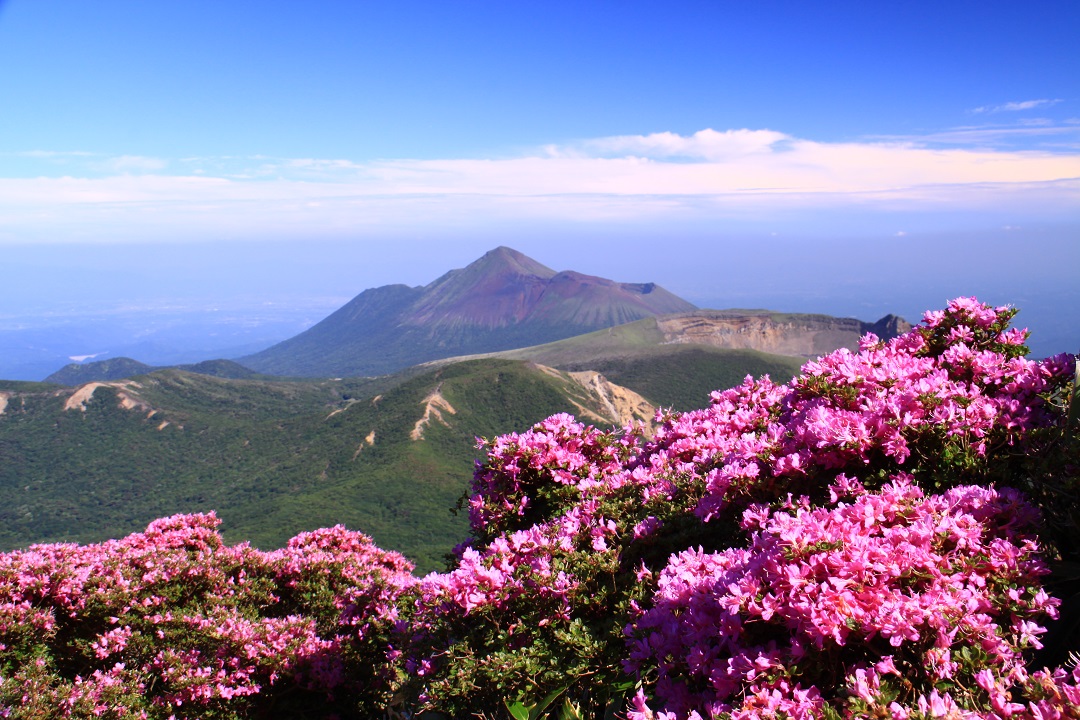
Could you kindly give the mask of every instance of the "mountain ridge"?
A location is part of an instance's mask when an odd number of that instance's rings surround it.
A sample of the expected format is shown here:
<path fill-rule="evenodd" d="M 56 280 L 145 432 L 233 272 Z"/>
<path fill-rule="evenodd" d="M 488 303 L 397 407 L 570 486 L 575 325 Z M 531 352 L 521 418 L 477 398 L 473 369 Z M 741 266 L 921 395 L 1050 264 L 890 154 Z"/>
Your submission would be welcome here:
<path fill-rule="evenodd" d="M 855 351 L 862 336 L 870 332 L 887 341 L 913 327 L 905 319 L 890 314 L 872 323 L 852 318 L 839 318 L 823 314 L 785 313 L 759 309 L 750 310 L 736 309 L 719 310 L 699 309 L 689 312 L 655 316 L 548 343 L 496 352 L 451 357 L 423 364 L 429 366 L 480 358 L 496 358 L 532 361 L 563 369 L 576 369 L 601 360 L 625 359 L 640 355 L 654 356 L 660 348 L 677 346 L 749 351 L 795 358 L 810 359 L 844 347 Z"/>
<path fill-rule="evenodd" d="M 654 315 L 692 310 L 696 307 L 653 283 L 623 283 L 571 271 L 556 271 L 511 248 L 499 246 L 464 268 L 451 270 L 425 286 L 390 285 L 366 290 L 312 328 L 264 351 L 236 359 L 240 363 L 264 374 L 307 376 L 356 376 L 386 374 L 423 362 L 456 355 L 495 351 L 552 341 Z"/>
<path fill-rule="evenodd" d="M 507 246 L 498 246 L 464 268 L 450 270 L 426 286 L 388 285 L 367 289 L 304 332 L 236 362 L 219 360 L 175 367 L 222 377 L 353 377 L 390 375 L 414 366 L 480 357 L 523 359 L 575 371 L 599 369 L 591 365 L 643 355 L 655 358 L 655 346 L 679 345 L 703 348 L 754 351 L 807 359 L 844 347 L 856 350 L 860 336 L 872 331 L 886 340 L 912 327 L 904 320 L 890 314 L 873 323 L 824 315 L 737 309 L 718 310 L 698 309 L 653 283 L 623 283 L 573 271 L 557 271 Z M 92 381 L 112 381 L 159 369 L 125 357 L 97 362 L 67 365 L 45 380 L 70 386 Z M 726 366 L 733 358 L 713 358 Z"/>
<path fill-rule="evenodd" d="M 127 357 L 118 357 L 105 360 L 86 363 L 71 363 L 45 378 L 43 382 L 71 387 L 93 382 L 104 382 L 124 379 L 161 370 L 172 369 L 223 378 L 238 379 L 250 379 L 259 375 L 255 372 L 233 361 L 221 359 L 208 360 L 197 363 L 168 366 L 152 366 Z"/>

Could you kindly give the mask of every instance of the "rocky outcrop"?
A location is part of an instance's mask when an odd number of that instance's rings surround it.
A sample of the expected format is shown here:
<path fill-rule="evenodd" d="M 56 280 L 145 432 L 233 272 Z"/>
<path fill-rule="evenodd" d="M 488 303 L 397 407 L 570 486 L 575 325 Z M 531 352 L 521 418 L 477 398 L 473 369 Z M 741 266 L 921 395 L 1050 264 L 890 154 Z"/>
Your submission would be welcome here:
<path fill-rule="evenodd" d="M 582 408 L 584 412 L 595 417 L 600 417 L 604 422 L 617 426 L 623 426 L 634 423 L 641 423 L 652 429 L 657 408 L 636 392 L 611 382 L 598 372 L 592 371 L 571 371 L 566 374 L 589 393 L 595 401 L 593 410 Z"/>
<path fill-rule="evenodd" d="M 575 407 L 579 416 L 585 421 L 615 426 L 622 426 L 639 423 L 644 425 L 650 435 L 655 426 L 656 407 L 638 393 L 609 381 L 600 373 L 593 371 L 564 371 L 540 364 L 530 363 L 532 367 L 577 387 L 580 394 L 571 392 L 567 397 Z"/>
<path fill-rule="evenodd" d="M 80 386 L 66 399 L 63 407 L 64 411 L 76 410 L 86 412 L 88 403 L 99 388 L 107 387 L 115 389 L 119 408 L 130 410 L 137 410 L 148 411 L 148 418 L 156 412 L 150 405 L 137 395 L 137 390 L 142 387 L 137 383 L 130 381 L 122 383 L 113 383 L 95 382 Z"/>
<path fill-rule="evenodd" d="M 734 349 L 749 349 L 775 354 L 813 358 L 842 347 L 856 350 L 861 337 L 871 331 L 885 340 L 908 330 L 912 326 L 900 317 L 889 315 L 874 323 L 868 323 L 852 318 L 838 318 L 822 315 L 776 313 L 767 311 L 713 310 L 700 310 L 657 318 L 657 328 L 663 334 L 664 344 L 695 344 Z"/>
<path fill-rule="evenodd" d="M 874 323 L 869 325 L 869 330 L 883 339 L 889 339 L 905 333 L 909 331 L 913 328 L 912 324 L 901 317 L 892 314 L 888 314 Z"/>

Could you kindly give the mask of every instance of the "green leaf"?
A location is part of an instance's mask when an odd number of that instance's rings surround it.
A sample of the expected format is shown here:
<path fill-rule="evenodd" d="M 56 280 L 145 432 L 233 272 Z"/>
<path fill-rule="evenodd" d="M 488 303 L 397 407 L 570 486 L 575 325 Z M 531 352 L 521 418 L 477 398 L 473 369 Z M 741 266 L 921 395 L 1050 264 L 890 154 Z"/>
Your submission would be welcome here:
<path fill-rule="evenodd" d="M 562 694 L 568 687 L 563 687 L 552 692 L 537 705 L 533 707 L 528 717 L 528 720 L 537 720 L 542 717 L 548 706 Z"/>
<path fill-rule="evenodd" d="M 530 715 L 529 708 L 522 703 L 518 701 L 511 703 L 504 701 L 505 704 L 511 716 L 516 720 L 530 720 Z"/>
<path fill-rule="evenodd" d="M 560 713 L 560 720 L 583 720 L 583 717 L 580 708 L 573 703 L 569 698 L 566 698 Z"/>

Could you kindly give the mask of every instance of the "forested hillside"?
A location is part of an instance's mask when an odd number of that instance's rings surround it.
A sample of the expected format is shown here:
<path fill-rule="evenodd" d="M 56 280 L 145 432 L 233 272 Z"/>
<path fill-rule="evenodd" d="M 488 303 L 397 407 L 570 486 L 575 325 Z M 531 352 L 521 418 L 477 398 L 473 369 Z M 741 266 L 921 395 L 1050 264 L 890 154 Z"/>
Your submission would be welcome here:
<path fill-rule="evenodd" d="M 171 369 L 111 384 L 96 383 L 76 390 L 8 393 L 0 429 L 0 543 L 8 549 L 43 540 L 95 541 L 132 532 L 156 517 L 179 512 L 217 512 L 225 522 L 226 537 L 276 548 L 298 532 L 338 523 L 363 529 L 385 546 L 399 549 L 428 569 L 441 565 L 442 557 L 466 531 L 465 519 L 449 512 L 465 490 L 475 454 L 475 437 L 524 428 L 554 412 L 579 412 L 597 401 L 574 383 L 515 362 L 484 361 L 446 367 L 408 380 L 291 382 L 226 380 Z"/>
<path fill-rule="evenodd" d="M 793 375 L 799 363 L 794 358 L 705 349 L 700 357 L 687 347 L 601 364 L 606 381 L 585 365 L 567 375 L 526 361 L 490 359 L 446 364 L 378 378 L 300 381 L 258 377 L 243 380 L 232 363 L 202 364 L 189 370 L 168 369 L 108 382 L 93 382 L 67 389 L 45 384 L 10 383 L 0 388 L 0 458 L 0 548 L 10 549 L 41 541 L 95 541 L 135 531 L 156 517 L 182 512 L 218 512 L 227 540 L 246 540 L 265 548 L 277 547 L 300 531 L 341 523 L 370 534 L 383 546 L 405 553 L 423 570 L 435 569 L 466 530 L 465 517 L 450 514 L 467 487 L 476 453 L 475 438 L 524 429 L 554 412 L 570 412 L 601 424 L 619 425 L 635 416 L 604 388 L 607 380 L 642 396 L 636 418 L 650 422 L 655 407 L 686 409 L 706 406 L 710 390 L 735 384 L 748 374 Z"/>

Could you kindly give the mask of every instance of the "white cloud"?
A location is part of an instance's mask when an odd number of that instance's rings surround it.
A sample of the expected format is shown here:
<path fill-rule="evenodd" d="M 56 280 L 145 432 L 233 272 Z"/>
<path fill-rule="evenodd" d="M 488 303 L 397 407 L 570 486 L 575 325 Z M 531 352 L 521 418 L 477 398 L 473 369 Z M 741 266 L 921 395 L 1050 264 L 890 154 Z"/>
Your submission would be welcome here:
<path fill-rule="evenodd" d="M 219 237 L 360 232 L 371 228 L 417 230 L 550 220 L 591 223 L 678 222 L 690 218 L 703 222 L 770 222 L 777 214 L 898 212 L 970 214 L 1011 212 L 1016 219 L 1075 217 L 1080 203 L 1080 152 L 1017 151 L 964 147 L 931 148 L 911 139 L 831 143 L 802 139 L 772 130 L 705 130 L 686 136 L 670 133 L 600 138 L 540 150 L 531 155 L 498 159 L 386 160 L 362 162 L 340 159 L 246 157 L 184 159 L 174 162 L 128 155 L 93 165 L 113 168 L 111 176 L 0 178 L 0 238 L 6 240 L 130 235 L 141 239 L 163 234 Z M 163 173 L 168 167 L 183 167 L 182 174 Z"/>
<path fill-rule="evenodd" d="M 655 133 L 647 135 L 616 136 L 583 141 L 575 153 L 574 148 L 549 148 L 549 152 L 555 156 L 582 154 L 593 156 L 636 156 L 661 159 L 677 158 L 719 161 L 774 151 L 780 143 L 792 139 L 786 134 L 770 130 L 756 130 L 742 129 L 719 132 L 712 129 L 705 129 L 688 136 L 684 136 L 670 132 Z"/>
<path fill-rule="evenodd" d="M 1001 105 L 991 106 L 982 106 L 971 110 L 972 113 L 980 114 L 985 113 L 1016 112 L 1051 106 L 1061 102 L 1061 99 L 1036 99 L 1016 102 L 1008 102 Z"/>

